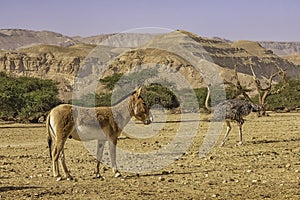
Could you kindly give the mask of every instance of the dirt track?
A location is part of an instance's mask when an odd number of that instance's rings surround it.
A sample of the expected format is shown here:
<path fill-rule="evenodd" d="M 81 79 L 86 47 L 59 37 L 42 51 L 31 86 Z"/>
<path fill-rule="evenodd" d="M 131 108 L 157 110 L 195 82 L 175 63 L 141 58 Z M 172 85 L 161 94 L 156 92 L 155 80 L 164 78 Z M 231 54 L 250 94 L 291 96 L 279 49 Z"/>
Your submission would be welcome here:
<path fill-rule="evenodd" d="M 95 158 L 88 153 L 81 143 L 73 140 L 68 140 L 66 146 L 66 162 L 75 180 L 71 181 L 64 180 L 58 183 L 52 176 L 51 163 L 46 142 L 45 127 L 42 125 L 0 124 L 0 199 L 300 199 L 300 113 L 276 114 L 271 112 L 270 117 L 258 118 L 254 115 L 247 116 L 244 128 L 244 146 L 235 146 L 238 139 L 237 125 L 233 125 L 233 129 L 225 146 L 221 148 L 215 147 L 205 159 L 199 158 L 198 152 L 210 122 L 203 120 L 209 116 L 202 116 L 198 127 L 197 134 L 185 154 L 180 158 L 176 159 L 168 166 L 162 169 L 139 174 L 122 171 L 123 178 L 114 178 L 109 166 L 102 167 L 101 173 L 107 178 L 102 181 L 94 178 Z M 170 143 L 179 123 L 186 123 L 193 128 L 193 123 L 198 123 L 197 120 L 179 122 L 177 115 L 168 116 L 168 124 L 154 123 L 149 127 L 154 130 L 156 126 L 164 126 L 157 128 L 161 131 L 151 138 L 139 139 L 130 139 L 122 136 L 119 142 L 119 147 L 127 150 L 145 152 L 157 150 Z"/>

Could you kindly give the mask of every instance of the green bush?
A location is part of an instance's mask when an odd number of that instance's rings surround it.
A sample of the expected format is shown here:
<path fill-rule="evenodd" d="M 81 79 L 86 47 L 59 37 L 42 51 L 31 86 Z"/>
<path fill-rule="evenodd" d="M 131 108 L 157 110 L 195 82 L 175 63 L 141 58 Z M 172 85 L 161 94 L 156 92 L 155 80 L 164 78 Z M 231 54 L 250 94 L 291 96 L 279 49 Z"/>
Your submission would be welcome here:
<path fill-rule="evenodd" d="M 0 75 L 0 118 L 4 120 L 14 120 L 36 122 L 38 118 L 46 113 L 53 107 L 60 103 L 59 99 L 57 98 L 58 92 L 57 84 L 50 80 L 43 80 L 36 78 L 21 77 L 19 78 L 10 76 L 2 72 Z"/>
<path fill-rule="evenodd" d="M 272 95 L 270 95 L 267 99 L 267 109 L 270 110 L 281 109 L 285 108 L 292 109 L 299 107 L 300 107 L 300 79 L 290 79 L 285 83 L 281 82 L 274 87 L 273 92 L 275 92 L 282 88 L 284 85 L 284 89 L 280 92 L 276 94 Z M 256 99 L 258 99 L 257 96 Z"/>
<path fill-rule="evenodd" d="M 115 74 L 111 76 L 108 76 L 99 80 L 106 88 L 112 91 L 115 87 L 118 82 L 118 86 L 125 86 L 129 88 L 136 86 L 143 85 L 145 81 L 149 78 L 156 76 L 158 72 L 156 69 L 150 68 L 152 69 L 144 69 L 138 72 L 128 74 L 124 75 L 120 73 L 121 74 Z M 179 107 L 179 103 L 176 97 L 172 91 L 160 84 L 150 84 L 144 87 L 142 94 L 143 98 L 150 107 L 153 105 L 158 104 L 168 109 Z M 84 96 L 79 100 L 77 99 L 72 102 L 77 105 L 94 106 L 92 105 L 101 106 L 106 106 L 112 104 L 110 99 L 112 94 L 110 93 L 108 94 L 89 94 Z M 118 93 L 121 96 L 126 96 L 127 90 L 117 87 Z M 164 82 L 163 80 L 160 81 Z"/>
<path fill-rule="evenodd" d="M 99 80 L 99 82 L 103 84 L 107 89 L 112 90 L 114 89 L 116 83 L 122 78 L 123 74 L 121 73 L 117 73 L 111 76 L 108 76 L 104 78 Z"/>
<path fill-rule="evenodd" d="M 176 108 L 179 107 L 180 104 L 177 98 L 173 92 L 169 89 L 166 87 L 159 84 L 153 83 L 154 84 L 147 85 L 141 94 L 147 105 L 151 107 L 152 106 L 156 104 L 160 105 L 165 108 L 168 109 Z"/>
<path fill-rule="evenodd" d="M 199 108 L 205 108 L 205 102 L 207 94 L 207 88 L 198 88 L 194 89 L 199 105 Z"/>
<path fill-rule="evenodd" d="M 79 99 L 74 99 L 69 103 L 73 103 L 71 104 L 81 106 L 87 107 L 102 106 L 111 106 L 111 93 L 105 94 L 104 93 L 100 94 L 93 94 L 91 93 L 83 96 Z"/>

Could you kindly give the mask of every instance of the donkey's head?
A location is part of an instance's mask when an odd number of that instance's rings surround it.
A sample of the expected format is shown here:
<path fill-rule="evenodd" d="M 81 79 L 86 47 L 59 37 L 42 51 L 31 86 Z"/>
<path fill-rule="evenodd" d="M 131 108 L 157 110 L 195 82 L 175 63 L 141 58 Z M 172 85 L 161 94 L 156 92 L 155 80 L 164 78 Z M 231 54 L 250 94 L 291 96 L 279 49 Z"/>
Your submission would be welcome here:
<path fill-rule="evenodd" d="M 152 116 L 150 112 L 149 108 L 146 104 L 144 100 L 141 96 L 141 92 L 142 88 L 140 87 L 133 92 L 131 100 L 132 111 L 132 115 L 137 119 L 141 121 L 146 125 L 150 124 L 152 121 Z"/>

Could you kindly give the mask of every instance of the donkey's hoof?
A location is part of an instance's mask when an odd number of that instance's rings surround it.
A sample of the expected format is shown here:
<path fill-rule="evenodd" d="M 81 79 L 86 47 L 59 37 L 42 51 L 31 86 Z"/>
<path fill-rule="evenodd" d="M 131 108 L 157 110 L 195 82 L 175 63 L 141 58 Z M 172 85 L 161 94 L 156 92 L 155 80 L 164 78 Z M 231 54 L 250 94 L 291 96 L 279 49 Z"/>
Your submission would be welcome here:
<path fill-rule="evenodd" d="M 99 174 L 95 174 L 97 175 L 92 179 L 98 179 L 102 181 L 103 180 L 105 180 L 105 178 Z"/>
<path fill-rule="evenodd" d="M 117 172 L 116 172 L 114 176 L 116 178 L 122 177 L 121 173 Z"/>
<path fill-rule="evenodd" d="M 243 142 L 239 142 L 238 141 L 237 146 L 239 146 L 243 145 Z"/>
<path fill-rule="evenodd" d="M 63 179 L 61 178 L 63 177 L 59 176 L 57 178 L 56 176 L 56 181 L 61 181 Z"/>
<path fill-rule="evenodd" d="M 71 176 L 68 176 L 67 179 L 69 181 L 73 180 L 75 179 Z"/>

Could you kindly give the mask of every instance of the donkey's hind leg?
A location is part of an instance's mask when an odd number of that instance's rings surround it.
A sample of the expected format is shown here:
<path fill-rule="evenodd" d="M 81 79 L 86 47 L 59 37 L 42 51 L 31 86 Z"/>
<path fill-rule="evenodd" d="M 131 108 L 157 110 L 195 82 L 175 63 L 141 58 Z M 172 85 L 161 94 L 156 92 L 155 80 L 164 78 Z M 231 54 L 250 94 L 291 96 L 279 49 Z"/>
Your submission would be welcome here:
<path fill-rule="evenodd" d="M 61 153 L 60 157 L 61 165 L 63 169 L 65 175 L 68 181 L 69 180 L 73 180 L 73 178 L 70 174 L 67 168 L 65 161 L 65 157 L 64 150 L 62 150 Z"/>
<path fill-rule="evenodd" d="M 59 169 L 58 161 L 60 157 L 63 150 L 65 141 L 60 141 L 56 140 L 52 153 L 53 163 L 53 176 L 58 180 L 56 181 L 60 181 L 62 179 L 60 174 Z"/>
<path fill-rule="evenodd" d="M 52 152 L 52 161 L 53 175 L 57 180 L 57 181 L 61 180 L 61 176 L 59 172 L 58 160 L 59 158 L 60 151 L 58 147 L 57 148 L 57 144 L 54 144 L 54 146 Z"/>

